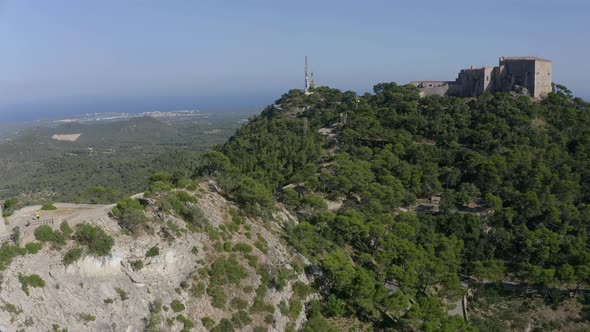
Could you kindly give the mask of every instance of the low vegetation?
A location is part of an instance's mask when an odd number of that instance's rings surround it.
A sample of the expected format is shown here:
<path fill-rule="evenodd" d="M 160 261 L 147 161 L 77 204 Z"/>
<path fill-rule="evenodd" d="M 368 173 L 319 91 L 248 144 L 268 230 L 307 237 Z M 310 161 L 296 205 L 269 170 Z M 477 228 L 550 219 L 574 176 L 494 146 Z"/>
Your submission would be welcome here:
<path fill-rule="evenodd" d="M 27 243 L 25 246 L 26 249 L 29 254 L 35 254 L 41 250 L 43 246 L 43 243 L 41 242 L 29 242 L 31 243 Z"/>
<path fill-rule="evenodd" d="M 65 266 L 67 266 L 75 262 L 80 259 L 83 253 L 83 248 L 79 247 L 74 247 L 66 252 L 63 258 L 63 262 Z"/>
<path fill-rule="evenodd" d="M 96 317 L 90 314 L 84 313 L 80 313 L 79 316 L 81 320 L 85 323 L 91 322 L 96 320 Z"/>
<path fill-rule="evenodd" d="M 138 234 L 144 231 L 148 228 L 147 221 L 148 221 L 144 213 L 144 208 L 139 201 L 140 200 L 130 198 L 128 197 L 118 202 L 115 208 L 113 208 L 113 213 L 118 219 L 119 217 L 121 227 L 128 231 L 132 234 Z"/>
<path fill-rule="evenodd" d="M 170 304 L 170 308 L 175 312 L 181 312 L 185 310 L 185 305 L 181 302 L 180 301 L 175 299 Z"/>
<path fill-rule="evenodd" d="M 162 319 L 162 302 L 159 298 L 155 301 L 149 304 L 149 315 L 146 319 L 146 323 L 145 332 L 157 332 L 161 331 Z"/>
<path fill-rule="evenodd" d="M 134 271 L 138 271 L 142 269 L 144 266 L 144 264 L 142 260 L 135 260 L 130 262 L 130 265 Z"/>
<path fill-rule="evenodd" d="M 37 241 L 46 242 L 52 243 L 55 246 L 61 246 L 65 244 L 66 240 L 65 236 L 58 230 L 54 231 L 49 225 L 42 225 L 37 227 L 34 231 L 34 235 Z"/>
<path fill-rule="evenodd" d="M 1 271 L 7 268 L 15 257 L 24 255 L 27 253 L 27 249 L 19 247 L 15 245 L 7 243 L 3 243 L 0 247 L 0 271 Z"/>
<path fill-rule="evenodd" d="M 41 210 L 45 211 L 56 210 L 57 208 L 51 203 L 47 203 L 42 205 Z"/>
<path fill-rule="evenodd" d="M 20 273 L 18 278 L 22 289 L 28 297 L 30 295 L 29 288 L 30 287 L 41 288 L 45 287 L 45 282 L 39 275 L 35 274 L 30 275 L 28 276 Z"/>
<path fill-rule="evenodd" d="M 76 227 L 75 235 L 74 235 L 76 242 L 87 247 L 88 252 L 93 255 L 98 256 L 105 256 L 109 255 L 114 244 L 114 239 L 104 231 L 101 227 L 88 224 L 81 224 Z"/>
<path fill-rule="evenodd" d="M 124 289 L 119 288 L 115 288 L 115 290 L 119 296 L 121 300 L 121 301 L 125 301 L 129 299 L 128 293 L 123 290 Z"/>
<path fill-rule="evenodd" d="M 160 252 L 159 249 L 159 248 L 157 245 L 152 247 L 146 252 L 145 257 L 148 258 L 158 256 Z"/>

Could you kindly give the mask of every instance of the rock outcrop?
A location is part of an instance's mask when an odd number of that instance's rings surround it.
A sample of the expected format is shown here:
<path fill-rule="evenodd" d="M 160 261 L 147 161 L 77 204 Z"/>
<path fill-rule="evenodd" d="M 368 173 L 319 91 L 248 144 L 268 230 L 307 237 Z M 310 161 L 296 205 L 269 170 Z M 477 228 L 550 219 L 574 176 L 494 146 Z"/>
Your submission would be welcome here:
<path fill-rule="evenodd" d="M 296 282 L 308 284 L 308 278 L 294 266 L 302 260 L 288 248 L 279 235 L 280 231 L 278 224 L 243 217 L 241 229 L 225 235 L 227 242 L 249 244 L 253 249 L 250 254 L 220 250 L 222 242 L 214 239 L 210 233 L 225 229 L 231 222 L 230 210 L 235 208 L 219 194 L 212 192 L 202 193 L 206 187 L 202 185 L 198 204 L 209 221 L 209 232 L 188 232 L 179 218 L 169 215 L 166 225 L 156 216 L 152 216 L 155 234 L 135 237 L 125 234 L 116 221 L 108 216 L 105 209 L 102 214 L 92 214 L 84 221 L 100 226 L 115 239 L 115 244 L 109 257 L 86 256 L 66 267 L 63 262 L 64 253 L 75 244 L 69 240 L 67 246 L 58 250 L 46 244 L 40 252 L 19 257 L 3 272 L 0 293 L 0 331 L 48 331 L 58 326 L 73 331 L 144 331 L 151 305 L 159 300 L 164 306 L 158 328 L 165 331 L 180 331 L 183 327 L 179 314 L 191 320 L 196 331 L 207 330 L 200 319 L 207 317 L 217 323 L 224 318 L 231 320 L 236 311 L 229 304 L 235 297 L 245 301 L 250 321 L 241 328 L 251 331 L 254 326 L 264 326 L 270 331 L 284 331 L 287 325 L 299 328 L 305 319 L 304 309 L 290 317 L 284 314 L 284 303 L 293 303 L 295 296 L 292 287 Z M 198 285 L 209 285 L 207 271 L 217 258 L 233 256 L 247 273 L 239 284 L 223 286 L 227 303 L 221 308 L 214 306 L 209 295 L 204 291 L 198 292 Z M 257 269 L 262 266 L 269 267 L 271 274 L 281 269 L 291 274 L 283 288 L 269 287 L 264 294 L 264 302 L 274 308 L 265 312 L 251 311 L 256 295 L 254 291 L 264 282 Z M 19 279 L 20 274 L 28 275 L 37 274 L 45 281 L 45 287 L 30 287 L 28 297 L 22 289 Z M 168 307 L 176 299 L 187 307 L 178 313 Z M 155 246 L 159 247 L 159 254 L 152 257 L 146 257 L 146 252 Z M 279 211 L 278 215 L 285 221 L 294 217 L 285 211 Z M 161 236 L 164 228 L 175 235 L 173 239 Z M 248 264 L 247 257 L 256 256 L 257 264 Z M 256 242 L 264 243 L 263 251 L 256 247 Z M 134 263 L 142 261 L 143 267 L 137 268 Z M 304 304 L 306 298 L 299 298 L 300 304 Z"/>

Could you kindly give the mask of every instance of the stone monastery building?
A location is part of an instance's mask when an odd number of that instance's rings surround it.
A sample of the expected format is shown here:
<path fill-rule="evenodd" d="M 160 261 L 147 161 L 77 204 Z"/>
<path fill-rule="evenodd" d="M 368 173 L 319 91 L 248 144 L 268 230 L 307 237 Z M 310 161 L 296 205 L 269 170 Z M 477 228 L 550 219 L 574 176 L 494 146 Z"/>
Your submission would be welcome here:
<path fill-rule="evenodd" d="M 466 97 L 473 97 L 478 96 L 485 92 L 505 92 L 514 91 L 537 99 L 545 97 L 552 89 L 552 61 L 530 56 L 523 57 L 500 57 L 498 66 L 462 69 L 455 81 L 413 81 L 412 84 L 419 88 L 421 96 L 436 95 L 444 95 Z"/>

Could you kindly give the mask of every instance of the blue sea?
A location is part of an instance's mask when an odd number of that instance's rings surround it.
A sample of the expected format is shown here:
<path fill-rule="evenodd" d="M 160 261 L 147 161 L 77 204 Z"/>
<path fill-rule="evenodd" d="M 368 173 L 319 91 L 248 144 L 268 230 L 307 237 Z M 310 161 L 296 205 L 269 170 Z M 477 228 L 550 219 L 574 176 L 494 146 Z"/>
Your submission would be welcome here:
<path fill-rule="evenodd" d="M 232 94 L 231 96 L 217 96 L 197 97 L 187 96 L 128 98 L 63 98 L 42 102 L 28 102 L 10 105 L 0 105 L 0 126 L 5 126 L 11 123 L 38 122 L 58 120 L 86 114 L 112 112 L 138 113 L 160 111 L 171 111 L 187 109 L 197 109 L 209 112 L 219 112 L 252 109 L 260 110 L 266 105 L 271 104 L 277 98 L 277 94 L 243 95 Z"/>

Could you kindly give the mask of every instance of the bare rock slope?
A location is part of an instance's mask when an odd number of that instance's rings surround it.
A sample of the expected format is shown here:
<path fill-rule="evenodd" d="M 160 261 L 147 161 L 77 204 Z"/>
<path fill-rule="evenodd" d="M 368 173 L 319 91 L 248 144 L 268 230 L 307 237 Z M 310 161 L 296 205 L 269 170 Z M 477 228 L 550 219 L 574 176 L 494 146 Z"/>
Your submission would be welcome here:
<path fill-rule="evenodd" d="M 274 331 L 300 327 L 305 320 L 304 305 L 308 295 L 294 292 L 294 284 L 299 288 L 309 283 L 301 269 L 302 259 L 288 248 L 280 238 L 277 224 L 256 219 L 241 218 L 240 226 L 232 225 L 230 211 L 236 209 L 220 195 L 204 190 L 204 186 L 192 195 L 199 196 L 198 204 L 210 224 L 205 232 L 189 232 L 182 220 L 171 215 L 165 216 L 166 224 L 153 214 L 154 234 L 133 237 L 124 233 L 117 222 L 108 215 L 109 208 L 98 206 L 95 210 L 84 205 L 84 212 L 71 205 L 58 205 L 58 211 L 69 207 L 71 213 L 62 213 L 59 219 L 99 225 L 116 240 L 110 256 L 102 257 L 85 256 L 69 266 L 64 265 L 63 258 L 66 251 L 75 245 L 71 240 L 62 249 L 53 249 L 47 243 L 40 252 L 17 257 L 3 273 L 0 288 L 0 331 L 51 331 L 58 327 L 74 331 L 143 331 L 149 328 L 160 331 L 207 330 L 227 318 L 237 330 L 252 331 L 256 327 Z M 220 282 L 216 270 L 220 261 L 236 265 L 242 272 L 238 282 Z M 29 287 L 29 296 L 23 291 L 19 276 L 37 274 L 45 281 L 45 287 Z M 287 211 L 278 212 L 276 219 L 292 219 Z M 146 252 L 155 247 L 159 249 L 159 254 L 147 257 Z M 247 250 L 231 250 L 238 243 Z M 280 275 L 284 282 L 273 282 Z M 162 303 L 161 310 L 156 309 L 158 303 Z"/>

